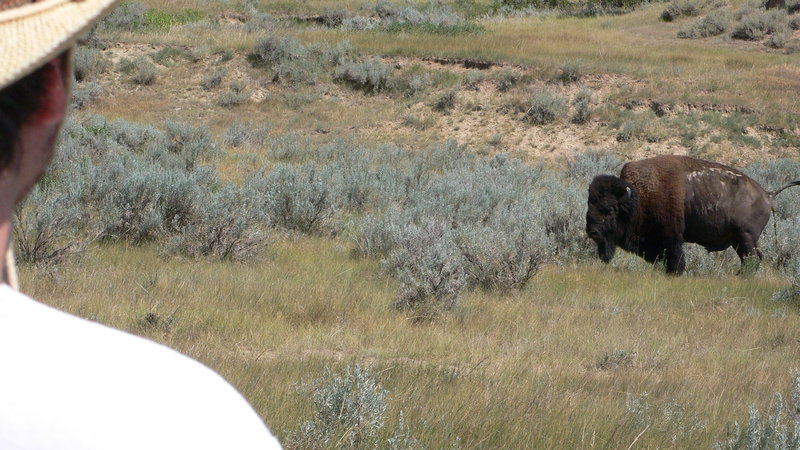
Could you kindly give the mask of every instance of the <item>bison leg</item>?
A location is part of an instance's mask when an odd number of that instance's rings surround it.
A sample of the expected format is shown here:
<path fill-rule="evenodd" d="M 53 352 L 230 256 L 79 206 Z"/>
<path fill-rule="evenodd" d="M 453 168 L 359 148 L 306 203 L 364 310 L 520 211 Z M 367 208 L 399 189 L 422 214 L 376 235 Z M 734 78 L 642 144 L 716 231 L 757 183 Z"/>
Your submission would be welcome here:
<path fill-rule="evenodd" d="M 685 271 L 685 259 L 682 246 L 683 242 L 676 242 L 668 245 L 666 249 L 666 270 L 668 274 L 680 275 Z"/>
<path fill-rule="evenodd" d="M 753 238 L 752 234 L 744 232 L 739 237 L 739 241 L 734 247 L 740 259 L 741 263 L 739 274 L 751 274 L 758 270 L 763 255 L 758 247 L 756 238 Z"/>

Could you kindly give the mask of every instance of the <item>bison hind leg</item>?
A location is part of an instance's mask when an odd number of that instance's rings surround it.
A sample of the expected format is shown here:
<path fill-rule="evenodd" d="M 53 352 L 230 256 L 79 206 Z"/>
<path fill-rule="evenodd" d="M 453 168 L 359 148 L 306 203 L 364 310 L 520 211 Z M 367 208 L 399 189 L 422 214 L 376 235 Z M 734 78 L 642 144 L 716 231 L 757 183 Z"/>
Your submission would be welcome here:
<path fill-rule="evenodd" d="M 748 232 L 742 232 L 739 237 L 738 241 L 734 246 L 734 248 L 741 261 L 741 266 L 738 275 L 753 275 L 758 269 L 763 255 L 758 247 L 757 238 Z"/>

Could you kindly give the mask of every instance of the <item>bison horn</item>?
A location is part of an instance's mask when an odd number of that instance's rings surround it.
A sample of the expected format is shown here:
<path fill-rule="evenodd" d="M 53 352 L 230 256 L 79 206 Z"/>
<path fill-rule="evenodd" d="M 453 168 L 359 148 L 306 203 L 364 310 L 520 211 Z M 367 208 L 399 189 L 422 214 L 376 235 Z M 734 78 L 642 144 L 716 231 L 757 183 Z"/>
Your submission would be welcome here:
<path fill-rule="evenodd" d="M 626 199 L 630 199 L 631 197 L 631 189 L 630 187 L 626 187 Z"/>

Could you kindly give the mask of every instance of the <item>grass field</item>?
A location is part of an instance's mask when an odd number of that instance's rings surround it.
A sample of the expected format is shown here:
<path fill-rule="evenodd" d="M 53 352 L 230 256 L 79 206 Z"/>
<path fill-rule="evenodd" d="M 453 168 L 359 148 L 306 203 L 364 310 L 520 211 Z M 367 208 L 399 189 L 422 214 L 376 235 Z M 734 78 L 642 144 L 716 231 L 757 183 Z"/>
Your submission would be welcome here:
<path fill-rule="evenodd" d="M 175 229 L 142 239 L 94 240 L 85 255 L 56 266 L 22 265 L 22 291 L 59 309 L 161 342 L 209 365 L 237 387 L 286 446 L 334 448 L 708 448 L 725 439 L 734 422 L 746 423 L 751 404 L 767 416 L 777 391 L 791 399 L 791 370 L 800 367 L 800 312 L 796 303 L 772 300 L 790 281 L 780 267 L 765 262 L 755 276 L 734 276 L 739 261 L 680 277 L 670 277 L 630 255 L 619 255 L 609 267 L 589 258 L 591 243 L 582 235 L 583 223 L 572 223 L 581 257 L 553 257 L 522 289 L 466 289 L 454 309 L 426 321 L 418 311 L 394 309 L 400 283 L 380 256 L 359 257 L 351 235 L 354 222 L 386 206 L 368 204 L 334 210 L 329 228 L 288 232 L 271 222 L 265 249 L 244 263 L 170 254 Z M 197 126 L 208 153 L 185 160 L 206 164 L 221 181 L 209 188 L 209 197 L 219 193 L 222 180 L 242 186 L 253 173 L 285 165 L 345 168 L 331 164 L 342 147 L 369 158 L 366 168 L 407 164 L 397 147 L 422 154 L 428 146 L 452 138 L 483 158 L 506 153 L 532 170 L 541 163 L 553 171 L 568 168 L 578 155 L 599 149 L 622 160 L 671 153 L 699 156 L 739 165 L 783 159 L 792 171 L 800 150 L 800 54 L 721 36 L 693 40 L 676 38 L 678 28 L 692 19 L 666 23 L 657 19 L 666 5 L 657 3 L 622 14 L 580 18 L 546 11 L 526 16 L 487 15 L 492 1 L 444 2 L 481 29 L 476 32 L 435 34 L 414 29 L 343 29 L 298 19 L 339 8 L 368 17 L 375 5 L 353 1 L 206 2 L 187 0 L 164 3 L 143 1 L 145 25 L 97 30 L 103 44 L 87 57 L 88 77 L 76 84 L 77 91 L 96 83 L 102 90 L 72 112 L 87 132 L 101 136 L 111 126 L 91 119 L 94 114 L 161 129 L 169 119 Z M 342 425 L 325 441 L 298 443 L 302 425 L 320 415 L 313 398 L 323 384 L 358 364 L 388 393 L 379 426 Z M 167 157 L 154 151 L 146 127 L 114 135 L 139 159 L 157 161 Z M 264 37 L 300 39 L 282 44 L 287 56 L 270 66 L 254 62 L 255 47 Z M 561 100 L 550 123 L 532 124 L 526 119 L 535 98 L 545 90 Z M 340 68 L 359 63 L 377 68 L 387 67 L 381 88 L 342 77 Z M 244 132 L 269 131 L 257 144 L 231 144 L 231 126 L 244 123 Z M 495 65 L 480 69 L 429 61 L 429 57 L 486 60 Z M 781 209 L 789 238 L 798 209 L 788 191 Z M 577 121 L 575 98 L 583 88 L 591 91 L 587 121 Z M 452 161 L 433 158 L 431 177 L 446 174 Z M 156 68 L 150 83 L 136 81 L 145 60 Z M 94 224 L 105 210 L 89 204 L 84 222 Z M 577 67 L 578 79 L 567 83 L 558 79 L 566 66 Z M 583 218 L 584 197 L 566 213 L 564 217 Z M 103 151 L 84 143 L 87 161 L 104 157 Z M 336 54 L 335 45 L 348 40 L 353 48 Z M 568 191 L 574 185 L 559 178 L 554 184 Z M 424 11 L 429 2 L 405 2 Z M 358 444 L 347 439 L 374 432 Z M 365 411 L 378 404 L 362 398 Z M 463 167 L 480 166 L 468 158 Z"/>
<path fill-rule="evenodd" d="M 417 439 L 430 449 L 456 445 L 467 448 L 627 447 L 647 425 L 626 407 L 627 396 L 648 393 L 650 428 L 638 439 L 641 446 L 707 446 L 724 437 L 726 423 L 745 420 L 749 404 L 766 410 L 772 393 L 788 385 L 789 371 L 797 365 L 800 317 L 794 307 L 771 301 L 772 292 L 784 285 L 780 279 L 765 275 L 747 279 L 730 277 L 674 279 L 656 272 L 604 268 L 595 263 L 546 268 L 525 290 L 504 295 L 481 292 L 468 294 L 454 314 L 439 322 L 420 325 L 387 307 L 394 293 L 393 281 L 379 275 L 374 264 L 353 260 L 347 248 L 337 241 L 305 238 L 277 246 L 274 260 L 246 266 L 223 263 L 189 263 L 157 257 L 155 249 L 111 245 L 96 249 L 78 266 L 69 268 L 54 281 L 36 280 L 29 271 L 22 274 L 26 292 L 61 309 L 165 343 L 215 368 L 240 389 L 281 439 L 312 415 L 308 398 L 295 392 L 295 384 L 318 377 L 324 368 L 358 364 L 371 366 L 390 395 L 388 416 L 395 421 L 401 408 Z M 660 409 L 669 404 L 681 405 L 681 414 L 665 418 Z M 144 320 L 148 313 L 158 318 L 153 324 Z"/>

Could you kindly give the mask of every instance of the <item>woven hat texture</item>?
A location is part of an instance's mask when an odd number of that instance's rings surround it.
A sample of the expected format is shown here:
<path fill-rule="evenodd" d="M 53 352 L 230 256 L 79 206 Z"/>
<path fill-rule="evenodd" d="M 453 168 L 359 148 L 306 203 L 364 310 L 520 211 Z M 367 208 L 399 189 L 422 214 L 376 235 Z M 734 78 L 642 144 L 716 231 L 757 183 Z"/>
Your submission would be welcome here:
<path fill-rule="evenodd" d="M 32 3 L 28 0 L 0 0 L 0 90 L 30 73 L 74 44 L 76 40 L 116 4 L 118 0 L 45 0 Z"/>

